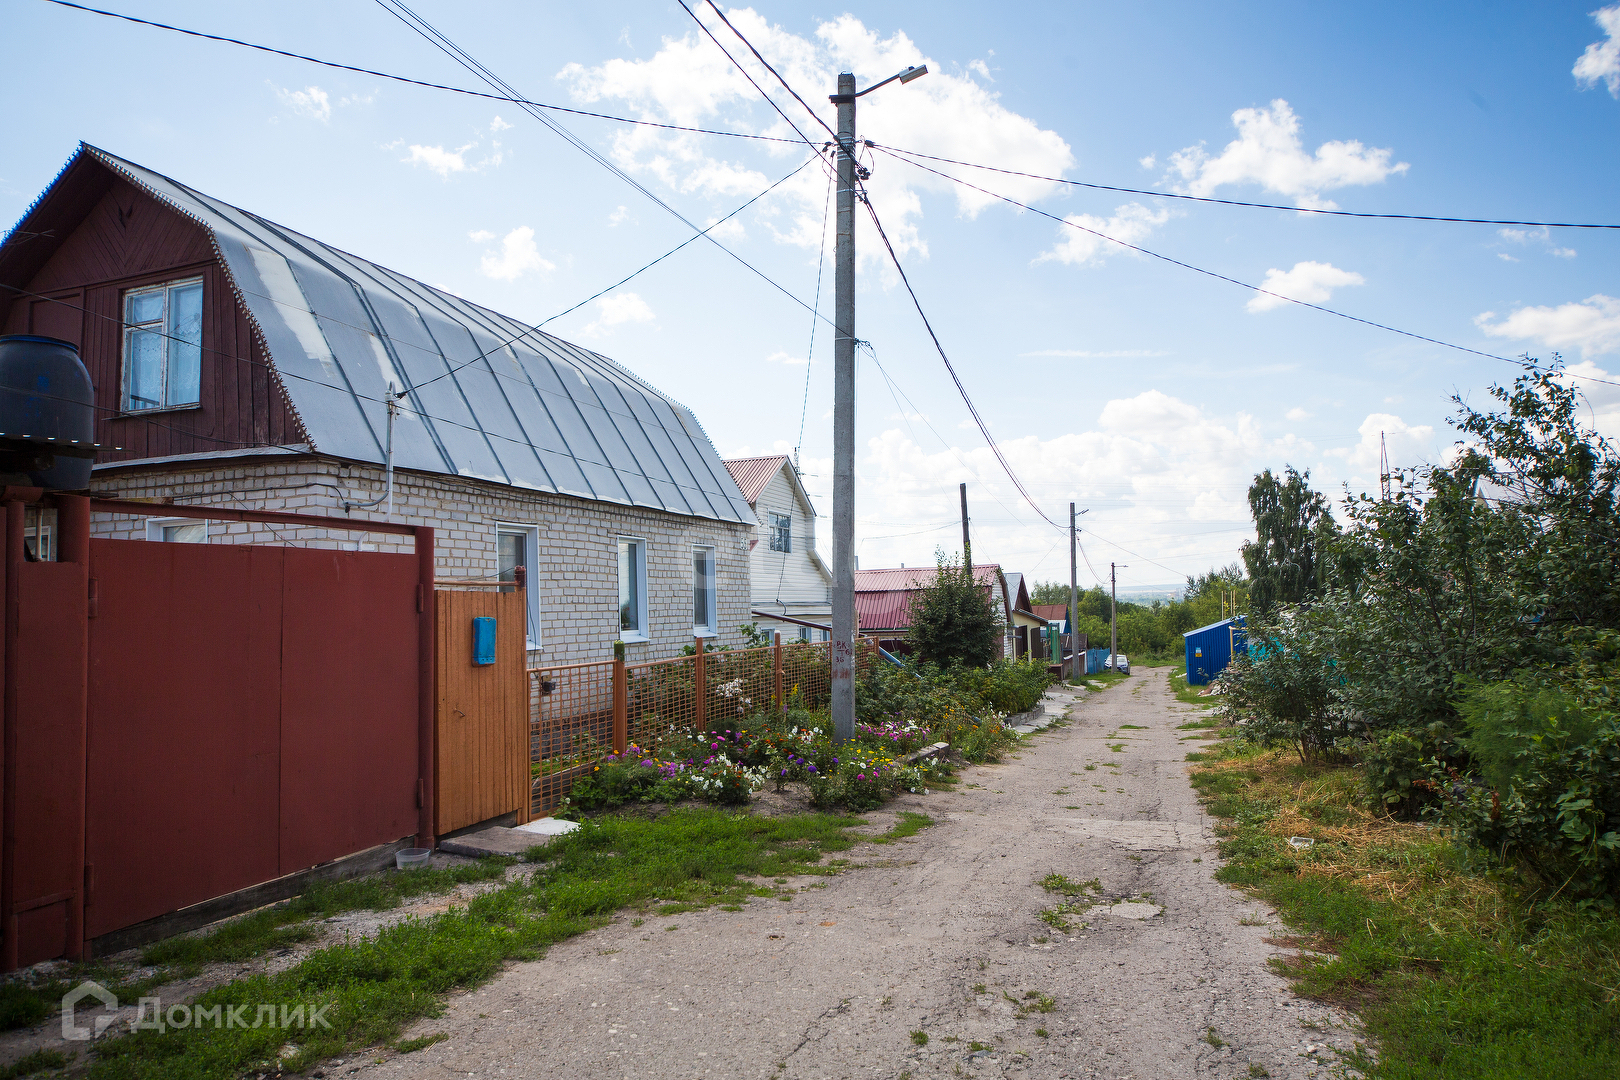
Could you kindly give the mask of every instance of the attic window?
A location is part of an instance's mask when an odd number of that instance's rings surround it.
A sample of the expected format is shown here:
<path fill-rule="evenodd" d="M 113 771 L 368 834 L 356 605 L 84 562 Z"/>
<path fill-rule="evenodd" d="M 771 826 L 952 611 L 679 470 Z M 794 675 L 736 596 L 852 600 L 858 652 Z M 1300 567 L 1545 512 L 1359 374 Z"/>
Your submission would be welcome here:
<path fill-rule="evenodd" d="M 792 549 L 791 539 L 792 525 L 792 514 L 783 514 L 775 512 L 768 512 L 768 523 L 771 551 L 789 553 Z"/>
<path fill-rule="evenodd" d="M 203 283 L 199 277 L 125 292 L 124 307 L 124 410 L 129 412 L 199 404 L 200 400 L 201 334 Z"/>

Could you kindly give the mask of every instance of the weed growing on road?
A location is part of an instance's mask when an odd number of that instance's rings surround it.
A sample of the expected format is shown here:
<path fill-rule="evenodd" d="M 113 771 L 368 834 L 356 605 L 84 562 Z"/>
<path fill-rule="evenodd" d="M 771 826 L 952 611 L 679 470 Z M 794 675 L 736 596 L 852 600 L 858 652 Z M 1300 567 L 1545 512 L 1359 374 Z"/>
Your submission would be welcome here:
<path fill-rule="evenodd" d="M 914 836 L 924 828 L 932 826 L 935 822 L 929 815 L 908 811 L 901 811 L 898 822 L 885 833 L 872 839 L 873 843 L 884 844 Z"/>
<path fill-rule="evenodd" d="M 1213 1027 L 1209 1027 L 1201 1040 L 1217 1049 L 1224 1047 L 1226 1043 L 1218 1034 Z"/>
<path fill-rule="evenodd" d="M 1119 743 L 1108 744 L 1108 748 L 1112 751 L 1118 753 L 1124 751 L 1125 745 L 1122 741 Z"/>
<path fill-rule="evenodd" d="M 1038 1037 L 1045 1038 L 1049 1036 L 1048 1030 L 1044 1028 L 1035 1028 L 1035 1033 Z"/>
<path fill-rule="evenodd" d="M 910 1033 L 910 1039 L 913 1044 L 920 1047 L 928 1045 L 929 1039 L 927 1033 L 921 1030 L 915 1030 Z"/>
<path fill-rule="evenodd" d="M 1620 1076 L 1620 992 L 1620 918 L 1592 903 L 1527 903 L 1511 871 L 1485 866 L 1438 827 L 1400 822 L 1365 804 L 1363 781 L 1356 768 L 1302 765 L 1292 754 L 1232 748 L 1194 772 L 1193 781 L 1212 814 L 1223 819 L 1219 880 L 1247 889 L 1270 904 L 1297 933 L 1275 943 L 1306 951 L 1277 963 L 1302 995 L 1356 1008 L 1378 1047 L 1378 1061 L 1357 1065 L 1382 1078 L 1445 1080 L 1479 1077 Z M 1316 841 L 1302 850 L 1287 844 L 1291 835 Z"/>
<path fill-rule="evenodd" d="M 1019 1002 L 1015 1014 L 1019 1019 L 1035 1013 L 1045 1014 L 1054 1011 L 1056 1006 L 1055 999 L 1039 991 L 1031 990 L 1024 995 L 1025 1001 Z"/>
<path fill-rule="evenodd" d="M 1122 730 L 1132 729 L 1137 730 L 1149 730 L 1146 726 L 1142 725 L 1126 724 L 1119 725 L 1121 731 Z"/>
<path fill-rule="evenodd" d="M 202 1007 L 247 1010 L 274 1003 L 320 1007 L 331 1028 L 193 1028 L 138 1032 L 97 1045 L 89 1080 L 231 1080 L 245 1073 L 301 1072 L 316 1062 L 360 1047 L 387 1045 L 411 1022 L 442 1010 L 440 994 L 487 982 L 508 959 L 536 959 L 548 946 L 604 923 L 616 909 L 660 899 L 696 907 L 743 898 L 746 878 L 825 873 L 824 853 L 847 849 L 857 840 L 846 831 L 861 819 L 826 815 L 751 817 L 704 809 L 676 811 L 654 820 L 606 819 L 554 839 L 537 857 L 549 860 L 533 877 L 475 897 L 466 906 L 385 927 L 375 936 L 320 949 L 281 973 L 248 977 L 207 991 L 193 1003 Z"/>
<path fill-rule="evenodd" d="M 449 1038 L 448 1033 L 439 1032 L 427 1036 L 399 1041 L 394 1048 L 400 1053 L 410 1053 L 418 1051 Z"/>

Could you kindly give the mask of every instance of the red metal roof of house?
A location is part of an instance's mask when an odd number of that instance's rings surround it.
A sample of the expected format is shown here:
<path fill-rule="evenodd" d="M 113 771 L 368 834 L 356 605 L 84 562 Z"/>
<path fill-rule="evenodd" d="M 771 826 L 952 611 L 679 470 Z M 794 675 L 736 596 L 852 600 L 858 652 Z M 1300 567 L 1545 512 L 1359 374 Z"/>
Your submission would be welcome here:
<path fill-rule="evenodd" d="M 920 567 L 855 571 L 855 604 L 858 621 L 862 630 L 897 630 L 909 628 L 911 600 L 914 593 L 931 582 L 936 572 L 935 567 Z M 976 583 L 991 590 L 993 597 L 1000 603 L 999 565 L 993 564 L 973 566 Z"/>
<path fill-rule="evenodd" d="M 1035 614 L 1049 621 L 1062 621 L 1066 618 L 1067 604 L 1034 604 L 1031 609 Z"/>
<path fill-rule="evenodd" d="M 767 484 L 788 461 L 787 455 L 770 455 L 766 456 L 724 460 L 723 464 L 731 474 L 747 502 L 753 505 Z"/>

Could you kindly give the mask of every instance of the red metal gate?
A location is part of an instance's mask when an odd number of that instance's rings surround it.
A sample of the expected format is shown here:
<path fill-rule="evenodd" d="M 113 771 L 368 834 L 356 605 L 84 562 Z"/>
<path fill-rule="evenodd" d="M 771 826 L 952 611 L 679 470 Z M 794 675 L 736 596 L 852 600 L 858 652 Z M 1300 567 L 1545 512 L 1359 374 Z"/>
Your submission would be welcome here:
<path fill-rule="evenodd" d="M 89 540 L 89 510 L 145 515 L 151 506 L 59 496 L 60 563 L 24 563 L 21 551 L 23 503 L 40 500 L 39 492 L 6 488 L 4 847 L 0 854 L 1 969 L 56 956 L 81 957 L 88 942 L 102 935 L 359 851 L 413 836 L 431 846 L 433 826 L 433 548 L 430 528 L 200 507 L 164 506 L 164 514 L 415 534 L 415 555 L 261 546 Z"/>

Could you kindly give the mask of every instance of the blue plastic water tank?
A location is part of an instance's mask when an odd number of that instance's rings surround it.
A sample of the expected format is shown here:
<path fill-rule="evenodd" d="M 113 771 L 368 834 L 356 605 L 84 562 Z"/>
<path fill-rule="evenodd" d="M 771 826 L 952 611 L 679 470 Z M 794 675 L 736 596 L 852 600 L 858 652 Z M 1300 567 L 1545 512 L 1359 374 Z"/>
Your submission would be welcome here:
<path fill-rule="evenodd" d="M 94 387 L 76 346 L 69 342 L 35 335 L 0 336 L 0 471 L 9 482 L 59 491 L 78 491 L 89 487 L 94 454 Z"/>

